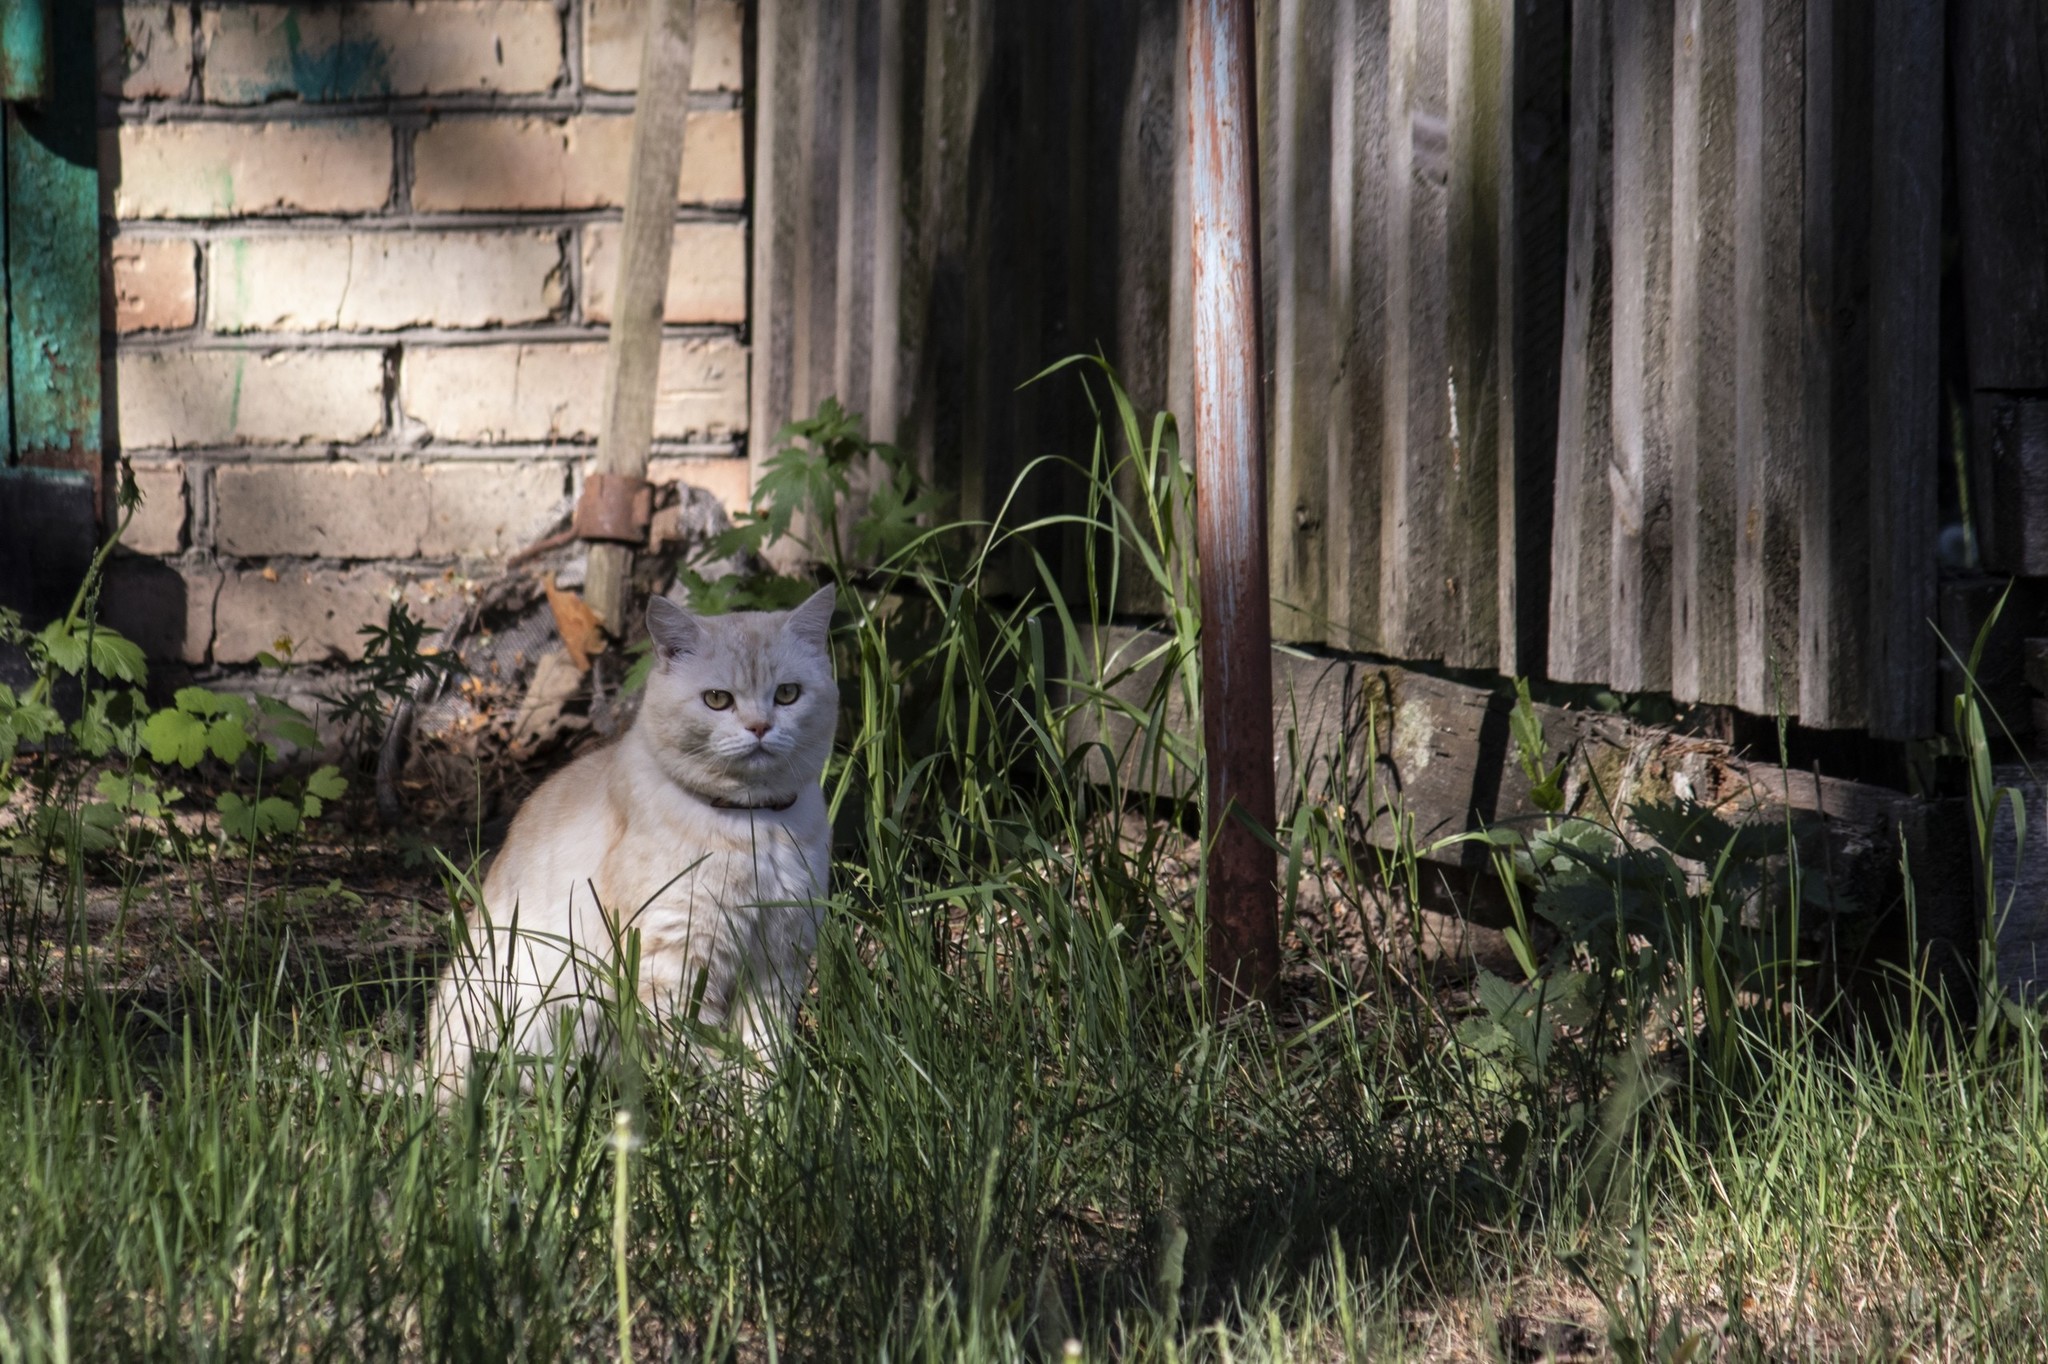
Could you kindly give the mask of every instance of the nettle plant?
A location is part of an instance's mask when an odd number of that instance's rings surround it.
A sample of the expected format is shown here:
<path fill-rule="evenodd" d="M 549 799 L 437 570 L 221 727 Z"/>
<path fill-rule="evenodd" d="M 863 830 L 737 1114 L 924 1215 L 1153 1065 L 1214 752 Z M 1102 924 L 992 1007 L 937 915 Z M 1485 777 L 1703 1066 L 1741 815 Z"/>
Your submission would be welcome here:
<path fill-rule="evenodd" d="M 777 452 L 763 464 L 748 509 L 737 514 L 734 525 L 710 539 L 678 570 L 677 584 L 693 610 L 712 615 L 735 610 L 785 610 L 801 603 L 819 586 L 815 575 L 782 573 L 769 566 L 763 555 L 787 542 L 842 589 L 841 607 L 853 607 L 859 584 L 874 588 L 867 595 L 878 602 L 899 578 L 939 568 L 939 539 L 925 522 L 944 505 L 944 495 L 927 488 L 910 456 L 894 445 L 867 439 L 862 414 L 848 412 L 834 397 L 826 397 L 813 416 L 788 423 L 776 433 Z M 629 690 L 641 686 L 652 663 L 645 639 L 633 646 L 636 659 L 625 680 Z M 913 632 L 915 612 L 899 601 L 889 623 L 900 640 Z M 840 509 L 852 503 L 857 481 L 866 483 L 866 496 L 855 515 L 842 516 Z M 711 577 L 713 565 L 736 562 L 746 566 L 741 572 Z"/>
<path fill-rule="evenodd" d="M 1531 825 L 1466 836 L 1488 842 L 1513 920 L 1504 933 L 1523 977 L 1517 981 L 1481 971 L 1477 984 L 1479 1011 L 1457 1030 L 1461 1043 L 1491 1063 L 1498 1088 L 1527 1096 L 1555 1095 L 1560 1065 L 1587 1071 L 1585 1093 L 1599 1089 L 1616 1056 L 1675 1049 L 1724 1083 L 1745 1084 L 1741 1030 L 1780 1014 L 1796 997 L 1804 931 L 1842 908 L 1820 877 L 1801 876 L 1802 854 L 1819 834 L 1817 820 L 1794 813 L 1738 825 L 1696 801 L 1677 796 L 1613 809 L 1607 792 L 1594 791 L 1605 819 L 1566 814 L 1565 762 L 1549 763 L 1542 725 L 1525 682 L 1519 682 L 1511 725 L 1515 750 L 1542 816 Z M 1582 1105 L 1558 1117 L 1571 1127 L 1588 1117 Z"/>
<path fill-rule="evenodd" d="M 319 742 L 309 718 L 285 702 L 263 695 L 243 696 L 195 686 L 178 689 L 168 707 L 154 708 L 146 698 L 147 664 L 141 648 L 97 620 L 98 600 L 107 562 L 141 499 L 125 465 L 119 497 L 121 522 L 97 552 L 65 615 L 36 630 L 29 629 L 17 612 L 0 608 L 0 642 L 22 652 L 33 680 L 21 692 L 0 682 L 0 808 L 13 808 L 25 790 L 24 813 L 14 828 L 0 828 L 0 853 L 71 861 L 161 837 L 184 847 L 194 832 L 172 816 L 187 794 L 178 783 L 207 775 L 247 784 L 249 790 L 222 789 L 215 798 L 215 837 L 224 846 L 251 846 L 296 832 L 348 787 L 337 768 L 323 765 L 305 773 L 281 774 L 275 769 L 283 743 L 310 752 Z"/>

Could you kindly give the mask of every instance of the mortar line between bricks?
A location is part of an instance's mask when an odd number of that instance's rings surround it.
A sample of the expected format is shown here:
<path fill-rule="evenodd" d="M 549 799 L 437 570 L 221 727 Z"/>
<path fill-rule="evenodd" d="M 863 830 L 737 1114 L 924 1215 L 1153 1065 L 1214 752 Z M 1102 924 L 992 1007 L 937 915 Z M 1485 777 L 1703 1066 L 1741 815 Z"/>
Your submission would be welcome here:
<path fill-rule="evenodd" d="M 153 353 L 197 351 L 276 352 L 325 350 L 380 351 L 395 345 L 447 347 L 474 347 L 520 344 L 540 345 L 606 341 L 609 329 L 606 324 L 549 323 L 530 327 L 459 329 L 424 327 L 375 331 L 254 331 L 242 333 L 135 332 L 119 337 L 114 347 L 121 353 Z M 664 341 L 730 340 L 740 345 L 738 323 L 671 323 L 663 326 Z"/>
<path fill-rule="evenodd" d="M 548 230 L 596 225 L 622 225 L 622 209 L 604 208 L 583 210 L 498 210 L 461 213 L 386 213 L 356 217 L 329 215 L 270 215 L 241 218 L 180 219 L 172 218 L 102 218 L 111 239 L 169 239 L 209 241 L 262 236 L 290 237 L 351 232 L 370 233 Z M 678 205 L 677 225 L 747 226 L 746 209 L 717 205 Z"/>
<path fill-rule="evenodd" d="M 164 99 L 122 101 L 112 107 L 113 121 L 107 120 L 108 105 L 102 100 L 100 126 L 104 128 L 202 123 L 238 124 L 277 123 L 301 126 L 341 120 L 369 120 L 427 125 L 440 119 L 485 115 L 561 118 L 580 114 L 631 115 L 636 103 L 636 95 L 589 91 L 581 94 L 509 95 L 470 94 L 395 96 L 385 99 L 321 102 L 278 100 L 245 106 Z M 744 109 L 743 91 L 710 90 L 690 92 L 685 106 L 689 112 L 738 112 Z"/>

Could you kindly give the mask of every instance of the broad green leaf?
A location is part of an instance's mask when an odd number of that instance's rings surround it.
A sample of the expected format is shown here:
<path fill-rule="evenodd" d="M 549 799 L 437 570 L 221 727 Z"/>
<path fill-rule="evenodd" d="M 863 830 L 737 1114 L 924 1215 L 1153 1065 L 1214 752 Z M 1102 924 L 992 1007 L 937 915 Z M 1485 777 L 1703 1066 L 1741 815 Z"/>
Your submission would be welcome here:
<path fill-rule="evenodd" d="M 50 622 L 36 637 L 48 661 L 62 672 L 75 675 L 85 667 L 88 655 L 85 641 L 79 632 L 65 620 Z"/>
<path fill-rule="evenodd" d="M 256 821 L 259 832 L 268 835 L 293 831 L 300 825 L 300 814 L 298 808 L 280 797 L 265 797 L 256 807 Z"/>
<path fill-rule="evenodd" d="M 208 746 L 216 757 L 232 766 L 251 745 L 251 740 L 241 721 L 231 716 L 214 719 L 208 727 Z"/>
<path fill-rule="evenodd" d="M 334 765 L 318 767 L 306 780 L 306 789 L 311 795 L 328 800 L 338 799 L 348 790 L 348 782 Z"/>
<path fill-rule="evenodd" d="M 207 723 L 180 709 L 164 709 L 151 716 L 142 729 L 143 744 L 153 759 L 160 763 L 174 763 L 187 768 L 195 766 L 207 755 Z"/>
<path fill-rule="evenodd" d="M 106 626 L 96 626 L 90 637 L 90 654 L 93 668 L 104 676 L 134 683 L 144 682 L 147 674 L 146 660 L 140 647 Z"/>
<path fill-rule="evenodd" d="M 254 842 L 261 838 L 296 829 L 300 821 L 299 809 L 278 797 L 267 797 L 252 805 L 237 793 L 227 792 L 217 798 L 216 809 L 220 816 L 223 830 L 233 837 L 245 842 Z"/>
<path fill-rule="evenodd" d="M 193 686 L 178 689 L 173 700 L 178 709 L 192 715 L 209 717 L 227 712 L 231 707 L 231 698 L 202 687 Z"/>

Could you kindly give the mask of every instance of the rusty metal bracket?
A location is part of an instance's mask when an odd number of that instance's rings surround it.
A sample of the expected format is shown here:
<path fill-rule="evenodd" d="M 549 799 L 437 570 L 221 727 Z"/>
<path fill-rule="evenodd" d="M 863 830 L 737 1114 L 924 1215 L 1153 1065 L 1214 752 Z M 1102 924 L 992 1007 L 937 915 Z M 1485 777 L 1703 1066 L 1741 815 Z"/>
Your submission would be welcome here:
<path fill-rule="evenodd" d="M 596 472 L 588 475 L 573 514 L 572 529 L 577 537 L 589 541 L 606 541 L 638 545 L 645 542 L 652 515 L 652 487 L 645 478 L 634 475 Z"/>

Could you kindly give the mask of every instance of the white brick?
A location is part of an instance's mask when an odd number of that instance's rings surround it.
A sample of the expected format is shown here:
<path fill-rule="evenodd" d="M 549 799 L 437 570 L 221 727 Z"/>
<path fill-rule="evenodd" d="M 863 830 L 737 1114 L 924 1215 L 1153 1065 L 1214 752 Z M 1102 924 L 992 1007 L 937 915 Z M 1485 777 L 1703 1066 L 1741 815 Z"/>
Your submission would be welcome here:
<path fill-rule="evenodd" d="M 193 59 L 191 6 L 166 0 L 131 0 L 120 8 L 101 6 L 96 12 L 96 42 L 100 92 L 109 96 L 132 100 L 183 97 L 189 89 Z"/>
<path fill-rule="evenodd" d="M 245 570 L 226 573 L 214 608 L 212 653 L 215 663 L 246 663 L 262 652 L 277 652 L 286 641 L 293 660 L 303 662 L 359 658 L 363 649 L 362 625 L 383 625 L 395 590 L 402 596 L 417 617 L 443 628 L 458 616 L 464 603 L 457 585 L 438 577 L 413 581 L 375 570 L 336 571 L 301 565 L 278 565 L 265 570 Z"/>
<path fill-rule="evenodd" d="M 181 240 L 152 241 L 121 238 L 112 242 L 106 257 L 106 286 L 104 294 L 111 323 L 119 335 L 147 331 L 179 330 L 194 325 L 197 315 L 197 248 L 194 242 Z"/>
<path fill-rule="evenodd" d="M 360 99 L 469 92 L 543 93 L 555 85 L 562 71 L 562 25 L 553 0 L 425 0 L 425 4 L 384 0 L 378 3 L 319 6 L 243 5 L 206 12 L 200 24 L 207 46 L 202 91 L 207 102 L 234 105 L 295 97 L 311 101 Z"/>
<path fill-rule="evenodd" d="M 605 358 L 603 343 L 569 342 L 409 348 L 402 361 L 401 401 L 404 411 L 441 439 L 493 443 L 591 440 L 597 436 L 602 403 Z M 673 340 L 664 343 L 656 415 L 656 436 L 672 439 L 724 440 L 745 428 L 747 413 L 747 351 L 731 339 Z"/>
<path fill-rule="evenodd" d="M 682 484 L 703 489 L 716 497 L 730 514 L 749 509 L 752 485 L 750 463 L 744 456 L 710 456 L 706 457 L 667 457 L 650 460 L 647 475 L 650 481 L 658 485 Z"/>
<path fill-rule="evenodd" d="M 583 28 L 583 78 L 588 87 L 609 91 L 634 91 L 637 86 L 645 19 L 645 0 L 586 0 Z M 740 0 L 698 0 L 693 44 L 691 86 L 696 90 L 736 91 L 742 87 L 742 45 L 743 9 Z"/>
<path fill-rule="evenodd" d="M 747 268 L 745 227 L 736 223 L 682 223 L 675 227 L 665 302 L 665 319 L 677 323 L 741 323 L 747 316 Z M 615 224 L 593 224 L 585 229 L 582 242 L 584 314 L 591 321 L 610 321 L 619 265 L 621 227 Z"/>
<path fill-rule="evenodd" d="M 226 217 L 293 212 L 360 213 L 382 209 L 390 197 L 393 160 L 390 128 L 378 122 L 342 120 L 317 124 L 168 123 L 128 125 L 102 134 L 102 194 L 105 210 L 122 219 Z"/>
<path fill-rule="evenodd" d="M 117 415 L 121 444 L 128 449 L 358 441 L 376 433 L 382 425 L 382 356 L 375 351 L 331 350 L 264 355 L 249 351 L 131 350 L 120 353 L 116 365 Z"/>
<path fill-rule="evenodd" d="M 558 510 L 564 496 L 565 472 L 551 461 L 442 464 L 296 463 L 226 466 L 215 471 L 215 538 L 220 551 L 245 558 L 285 555 L 349 559 L 391 559 L 505 554 L 530 542 Z"/>
<path fill-rule="evenodd" d="M 379 233 L 225 239 L 208 246 L 209 324 L 220 333 L 259 330 L 388 330 L 412 326 L 476 328 L 546 320 L 563 304 L 565 285 L 561 242 L 553 232 Z"/>
<path fill-rule="evenodd" d="M 518 116 L 450 118 L 419 132 L 414 143 L 413 205 L 420 212 L 589 209 L 621 206 L 625 194 L 632 119 L 627 115 L 588 114 L 557 120 Z M 739 204 L 745 197 L 743 121 L 740 111 L 699 111 L 687 115 L 678 202 L 689 204 Z"/>
<path fill-rule="evenodd" d="M 176 554 L 183 549 L 188 507 L 185 468 L 181 461 L 164 464 L 136 466 L 133 472 L 142 500 L 121 541 L 123 547 L 140 554 L 161 555 Z"/>

